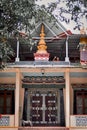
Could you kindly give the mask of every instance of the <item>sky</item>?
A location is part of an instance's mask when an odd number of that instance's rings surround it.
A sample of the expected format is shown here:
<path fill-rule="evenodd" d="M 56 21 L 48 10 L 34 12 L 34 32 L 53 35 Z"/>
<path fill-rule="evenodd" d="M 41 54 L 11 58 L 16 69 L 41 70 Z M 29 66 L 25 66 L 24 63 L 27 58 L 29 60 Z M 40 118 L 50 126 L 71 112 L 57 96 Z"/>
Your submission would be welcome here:
<path fill-rule="evenodd" d="M 67 24 L 64 22 L 60 23 L 68 30 L 72 30 L 70 31 L 75 34 L 79 34 L 81 32 L 77 29 L 75 30 L 73 29 L 75 25 L 75 23 L 76 22 L 72 21 L 68 24 Z M 43 4 L 47 6 L 48 4 L 48 3 L 52 2 L 56 2 L 56 0 L 38 0 L 37 3 L 37 4 L 41 6 L 42 4 L 43 6 Z M 87 35 L 87 20 L 85 18 L 81 18 L 83 19 L 80 19 L 80 22 L 84 23 L 83 24 L 81 28 L 83 28 L 84 25 L 84 27 Z M 64 7 L 65 6 L 63 2 L 61 2 L 61 4 L 57 6 Z M 58 14 L 58 11 L 55 10 L 55 13 Z M 69 15 L 66 16 L 69 17 Z M 64 0 L 60 0 L 62 1 L 63 1 Z M 60 20 L 59 22 L 61 22 Z"/>

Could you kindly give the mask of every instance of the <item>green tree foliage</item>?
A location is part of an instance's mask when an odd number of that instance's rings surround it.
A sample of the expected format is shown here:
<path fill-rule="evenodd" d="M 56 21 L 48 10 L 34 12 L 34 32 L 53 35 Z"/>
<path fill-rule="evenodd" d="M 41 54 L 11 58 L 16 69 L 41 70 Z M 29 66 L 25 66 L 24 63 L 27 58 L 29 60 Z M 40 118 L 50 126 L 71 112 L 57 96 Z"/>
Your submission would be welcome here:
<path fill-rule="evenodd" d="M 41 19 L 42 15 L 42 12 L 45 16 L 46 15 L 46 11 L 37 5 L 35 4 L 35 0 L 0 0 L 0 19 L 1 17 L 0 22 L 0 58 L 1 62 L 6 61 L 11 57 L 9 56 L 14 54 L 14 52 L 12 50 L 11 46 L 9 44 L 9 39 L 11 38 L 16 39 L 14 38 L 19 37 L 19 40 L 22 40 L 22 42 L 26 42 L 28 41 L 29 43 L 30 35 L 30 31 L 35 27 L 35 23 Z M 22 37 L 20 33 L 22 30 L 23 32 L 23 29 L 26 34 L 27 34 L 27 39 L 26 36 Z"/>
<path fill-rule="evenodd" d="M 0 22 L 0 60 L 1 66 L 2 68 L 2 63 L 4 63 L 11 57 L 9 56 L 14 54 L 14 53 L 9 43 L 9 38 L 15 37 L 14 38 L 16 37 L 14 36 L 18 34 L 18 31 L 20 31 L 24 29 L 28 30 L 33 27 L 31 25 L 31 21 L 33 17 L 33 15 L 34 17 L 36 13 L 35 6 L 35 2 L 33 0 L 29 1 L 31 0 L 1 0 L 0 3 L 0 19 L 1 17 Z"/>
<path fill-rule="evenodd" d="M 6 30 L 7 32 L 12 33 L 16 30 L 22 30 L 24 28 L 28 29 L 28 30 L 33 27 L 31 25 L 34 23 L 31 23 L 37 12 L 36 7 L 34 0 L 1 0 L 0 5 L 0 15 L 1 17 L 0 28 Z"/>

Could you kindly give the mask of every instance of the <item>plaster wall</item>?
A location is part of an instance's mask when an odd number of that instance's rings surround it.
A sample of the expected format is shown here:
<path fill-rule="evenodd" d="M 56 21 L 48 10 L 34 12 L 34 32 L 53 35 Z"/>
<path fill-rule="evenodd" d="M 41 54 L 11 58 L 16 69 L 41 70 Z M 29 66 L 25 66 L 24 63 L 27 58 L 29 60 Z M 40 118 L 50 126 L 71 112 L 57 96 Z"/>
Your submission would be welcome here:
<path fill-rule="evenodd" d="M 10 84 L 15 83 L 15 77 L 13 78 L 14 77 L 10 78 L 12 77 L 8 78 L 10 77 L 2 77 L 4 78 L 0 78 L 0 83 L 10 83 L 8 84 L 12 83 Z"/>
<path fill-rule="evenodd" d="M 0 130 L 18 130 L 18 128 L 10 127 L 0 127 Z"/>
<path fill-rule="evenodd" d="M 87 77 L 81 78 L 76 77 L 74 78 L 70 78 L 70 80 L 71 84 L 78 83 L 87 83 Z"/>

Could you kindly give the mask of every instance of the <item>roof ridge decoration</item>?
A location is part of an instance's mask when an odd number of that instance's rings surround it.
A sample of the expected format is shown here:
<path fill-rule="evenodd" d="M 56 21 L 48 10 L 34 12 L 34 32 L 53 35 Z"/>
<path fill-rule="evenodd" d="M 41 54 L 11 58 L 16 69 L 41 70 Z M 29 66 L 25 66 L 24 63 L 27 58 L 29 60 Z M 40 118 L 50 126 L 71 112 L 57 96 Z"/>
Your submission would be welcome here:
<path fill-rule="evenodd" d="M 45 40 L 44 26 L 44 24 L 42 24 L 41 27 L 40 40 L 38 44 L 37 49 L 38 49 L 36 53 L 34 53 L 34 59 L 37 61 L 41 61 L 39 60 L 44 61 L 48 61 L 49 59 L 49 53 L 47 52 L 47 48 Z"/>

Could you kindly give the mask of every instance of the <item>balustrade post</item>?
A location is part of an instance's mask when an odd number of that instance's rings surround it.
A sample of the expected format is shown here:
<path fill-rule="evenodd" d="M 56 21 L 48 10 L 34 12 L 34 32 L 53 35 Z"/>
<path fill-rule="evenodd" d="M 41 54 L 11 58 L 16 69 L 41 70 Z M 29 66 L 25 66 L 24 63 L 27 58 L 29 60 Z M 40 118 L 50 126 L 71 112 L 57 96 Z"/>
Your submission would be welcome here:
<path fill-rule="evenodd" d="M 18 62 L 20 61 L 19 56 L 19 40 L 17 36 L 17 53 L 16 51 L 17 55 L 15 61 Z"/>
<path fill-rule="evenodd" d="M 66 42 L 66 54 L 65 61 L 68 62 L 69 62 L 68 51 L 68 37 L 67 35 Z"/>

